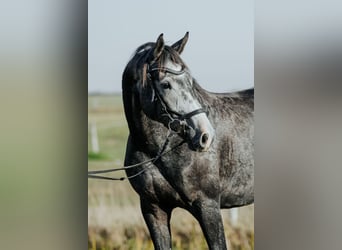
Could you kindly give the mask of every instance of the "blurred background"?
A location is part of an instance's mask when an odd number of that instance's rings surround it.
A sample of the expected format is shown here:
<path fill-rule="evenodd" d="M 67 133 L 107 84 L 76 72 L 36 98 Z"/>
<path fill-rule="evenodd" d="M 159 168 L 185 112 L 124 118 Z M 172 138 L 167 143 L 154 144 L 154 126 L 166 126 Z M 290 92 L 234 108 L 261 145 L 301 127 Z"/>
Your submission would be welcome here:
<path fill-rule="evenodd" d="M 0 180 L 0 235 L 1 249 L 87 249 L 87 144 L 86 140 L 87 128 L 87 2 L 79 0 L 74 1 L 34 0 L 23 1 L 15 0 L 1 3 L 0 14 L 0 81 L 1 85 L 0 96 L 0 111 L 1 115 L 0 132 L 0 165 L 1 169 Z"/>

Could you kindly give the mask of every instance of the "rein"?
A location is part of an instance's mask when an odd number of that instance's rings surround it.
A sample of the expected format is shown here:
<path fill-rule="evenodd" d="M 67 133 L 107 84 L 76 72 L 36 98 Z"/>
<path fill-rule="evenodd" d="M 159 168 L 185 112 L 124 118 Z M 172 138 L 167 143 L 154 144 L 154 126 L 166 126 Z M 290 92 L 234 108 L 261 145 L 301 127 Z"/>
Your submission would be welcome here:
<path fill-rule="evenodd" d="M 169 142 L 169 140 L 172 131 L 169 129 L 167 136 L 167 137 L 160 152 L 154 157 L 145 161 L 130 165 L 119 168 L 116 168 L 101 170 L 88 171 L 88 178 L 98 179 L 111 180 L 118 180 L 122 181 L 126 179 L 130 179 L 138 176 L 147 170 L 149 166 L 148 166 L 137 173 L 133 175 L 125 177 L 116 178 L 98 175 L 97 174 L 109 173 L 112 172 L 121 171 L 129 169 L 136 168 L 148 163 L 154 163 L 164 155 L 172 151 L 176 148 L 183 144 L 185 142 L 184 140 L 180 143 L 170 149 L 166 151 L 165 150 Z"/>

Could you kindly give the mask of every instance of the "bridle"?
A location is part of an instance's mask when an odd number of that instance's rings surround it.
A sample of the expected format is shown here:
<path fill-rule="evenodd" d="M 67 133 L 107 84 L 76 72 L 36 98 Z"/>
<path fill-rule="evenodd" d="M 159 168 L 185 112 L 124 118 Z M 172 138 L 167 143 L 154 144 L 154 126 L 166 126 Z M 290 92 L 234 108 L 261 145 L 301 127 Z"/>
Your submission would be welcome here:
<path fill-rule="evenodd" d="M 164 155 L 172 151 L 176 148 L 182 145 L 185 141 L 184 139 L 178 144 L 166 151 L 172 131 L 178 133 L 176 134 L 186 135 L 193 130 L 189 124 L 188 126 L 187 120 L 194 116 L 202 113 L 206 113 L 208 115 L 207 109 L 200 108 L 189 112 L 184 114 L 182 114 L 170 108 L 160 94 L 155 82 L 152 77 L 151 72 L 157 71 L 161 71 L 172 74 L 176 75 L 180 75 L 186 72 L 183 67 L 181 71 L 176 71 L 169 68 L 163 67 L 154 67 L 150 69 L 148 65 L 147 70 L 147 78 L 152 82 L 151 86 L 155 94 L 155 98 L 158 99 L 162 107 L 162 116 L 166 116 L 169 118 L 167 135 L 164 143 L 161 149 L 155 157 L 149 159 L 139 163 L 119 168 L 108 169 L 102 170 L 88 171 L 88 178 L 100 179 L 109 180 L 118 180 L 122 181 L 126 179 L 134 178 L 140 175 L 146 171 L 150 166 L 150 164 L 136 174 L 125 177 L 115 178 L 105 176 L 97 175 L 106 173 L 120 171 L 135 168 L 147 164 L 153 163 L 160 159 Z"/>
<path fill-rule="evenodd" d="M 164 67 L 152 67 L 151 70 L 149 65 L 147 65 L 147 78 L 152 82 L 151 86 L 153 91 L 153 102 L 158 99 L 162 107 L 162 116 L 167 116 L 169 119 L 168 128 L 178 133 L 185 135 L 193 129 L 188 125 L 187 120 L 194 116 L 199 114 L 204 113 L 208 115 L 208 111 L 207 108 L 199 108 L 184 114 L 182 114 L 170 108 L 160 93 L 156 85 L 156 83 L 153 79 L 151 73 L 155 71 L 168 73 L 176 75 L 180 75 L 185 73 L 184 67 L 179 71 Z"/>

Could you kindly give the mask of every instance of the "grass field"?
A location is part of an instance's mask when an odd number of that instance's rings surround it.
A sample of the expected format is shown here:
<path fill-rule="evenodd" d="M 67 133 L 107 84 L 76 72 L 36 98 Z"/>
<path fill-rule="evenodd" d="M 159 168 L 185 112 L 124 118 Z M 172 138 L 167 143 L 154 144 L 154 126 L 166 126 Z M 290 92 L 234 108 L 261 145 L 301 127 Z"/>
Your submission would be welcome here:
<path fill-rule="evenodd" d="M 140 211 L 138 196 L 131 187 L 127 181 L 112 181 L 89 179 L 88 184 L 88 249 L 112 250 L 117 249 L 140 249 L 148 250 L 154 249 Z M 123 166 L 123 162 L 128 131 L 126 121 L 124 116 L 121 95 L 97 95 L 88 97 L 88 123 L 96 123 L 98 135 L 100 152 L 95 155 L 92 151 L 90 135 L 88 133 L 88 168 L 91 170 L 111 168 Z M 183 249 L 195 250 L 208 249 L 198 223 L 185 211 L 180 209 L 176 209 L 173 214 L 171 222 L 171 227 L 173 239 L 173 248 L 178 250 Z M 239 208 L 239 219 L 236 225 L 230 224 L 229 210 L 222 210 L 226 235 L 229 240 L 232 249 L 246 250 L 254 249 L 254 205 L 241 208 Z M 124 173 L 116 173 L 108 176 L 117 177 L 125 176 Z"/>

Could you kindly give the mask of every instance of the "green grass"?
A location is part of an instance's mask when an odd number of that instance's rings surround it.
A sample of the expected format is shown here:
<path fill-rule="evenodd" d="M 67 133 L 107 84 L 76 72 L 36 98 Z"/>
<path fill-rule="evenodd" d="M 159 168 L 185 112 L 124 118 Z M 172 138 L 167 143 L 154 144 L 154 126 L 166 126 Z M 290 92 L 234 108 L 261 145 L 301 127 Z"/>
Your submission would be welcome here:
<path fill-rule="evenodd" d="M 128 181 L 111 181 L 88 179 L 88 249 L 112 250 L 117 249 L 137 249 L 152 250 L 153 246 L 151 240 L 140 211 L 139 198 L 130 185 Z M 124 115 L 121 95 L 97 95 L 88 97 L 88 123 L 96 122 L 100 151 L 99 153 L 94 153 L 91 148 L 90 133 L 88 133 L 88 166 L 89 170 L 95 170 L 122 167 L 124 159 L 128 130 L 127 124 Z M 187 212 L 180 209 L 175 209 L 171 222 L 171 227 L 173 238 L 173 249 L 179 250 L 184 249 L 195 250 L 207 249 L 203 235 L 197 221 Z M 239 224 L 235 226 L 230 225 L 229 220 L 229 215 L 227 210 L 222 210 L 222 215 L 226 233 L 226 238 L 230 240 L 231 249 L 247 250 L 254 249 L 254 205 L 246 207 L 240 208 Z M 106 176 L 119 177 L 125 176 L 124 172 L 114 172 Z"/>
<path fill-rule="evenodd" d="M 105 156 L 107 160 L 114 161 L 122 161 L 124 156 L 125 151 L 125 147 L 128 135 L 128 129 L 126 121 L 124 115 L 122 102 L 121 95 L 102 95 L 100 96 L 90 96 L 88 102 L 88 121 L 89 123 L 93 122 L 96 123 L 99 143 L 100 151 L 99 155 Z M 91 152 L 91 148 L 90 133 L 88 135 L 88 152 Z M 88 155 L 88 160 L 96 160 L 96 156 L 95 159 L 92 154 Z"/>
<path fill-rule="evenodd" d="M 108 156 L 102 153 L 88 152 L 88 160 L 105 160 L 109 158 Z"/>

